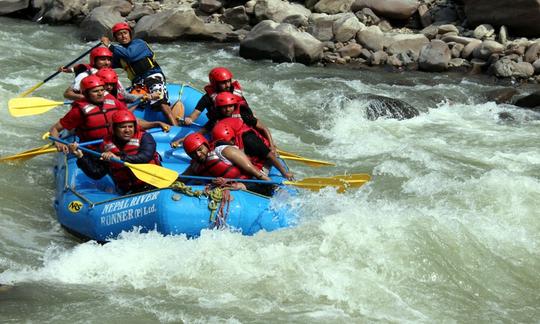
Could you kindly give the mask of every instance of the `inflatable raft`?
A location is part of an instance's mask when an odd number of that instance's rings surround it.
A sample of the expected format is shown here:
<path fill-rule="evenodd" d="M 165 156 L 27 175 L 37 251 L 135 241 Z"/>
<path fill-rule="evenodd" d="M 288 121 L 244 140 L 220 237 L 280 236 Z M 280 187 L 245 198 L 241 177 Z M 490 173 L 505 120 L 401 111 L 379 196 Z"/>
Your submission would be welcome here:
<path fill-rule="evenodd" d="M 261 230 L 271 231 L 294 224 L 294 217 L 287 203 L 288 197 L 296 192 L 291 188 L 282 185 L 271 199 L 249 191 L 231 191 L 219 189 L 205 190 L 205 186 L 188 186 L 181 182 L 177 182 L 168 188 L 151 190 L 146 192 L 122 196 L 116 193 L 114 184 L 111 178 L 107 176 L 97 181 L 86 176 L 76 165 L 76 158 L 70 155 L 58 154 L 55 162 L 56 190 L 54 205 L 60 224 L 70 232 L 79 237 L 104 242 L 114 238 L 123 231 L 137 230 L 143 232 L 154 230 L 166 235 L 177 235 L 184 234 L 190 237 L 197 237 L 203 229 L 227 227 L 247 235 L 251 235 Z M 163 158 L 162 166 L 181 172 L 189 165 L 190 159 L 181 148 L 171 149 L 169 142 L 197 130 L 197 127 L 172 127 L 168 134 L 160 131 L 152 133 L 157 143 L 157 150 Z M 171 104 L 180 99 L 184 103 L 186 115 L 192 112 L 202 93 L 189 85 L 168 85 Z M 161 113 L 146 109 L 136 110 L 136 115 L 147 120 L 165 120 Z M 270 172 L 271 179 L 279 182 L 283 180 L 278 171 L 273 168 Z M 202 124 L 206 123 L 206 116 L 201 115 L 196 122 Z"/>

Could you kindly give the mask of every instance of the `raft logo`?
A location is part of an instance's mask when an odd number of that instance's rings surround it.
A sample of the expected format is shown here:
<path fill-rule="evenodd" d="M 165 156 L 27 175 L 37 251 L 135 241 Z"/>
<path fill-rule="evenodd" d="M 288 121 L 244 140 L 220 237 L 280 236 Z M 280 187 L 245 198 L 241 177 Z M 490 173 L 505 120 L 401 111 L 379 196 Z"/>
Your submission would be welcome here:
<path fill-rule="evenodd" d="M 100 219 L 102 225 L 108 226 L 138 218 L 155 213 L 157 210 L 156 204 L 150 202 L 157 200 L 160 191 L 158 191 L 140 195 L 129 199 L 125 199 L 106 204 L 103 208 Z"/>
<path fill-rule="evenodd" d="M 83 205 L 83 203 L 79 201 L 73 201 L 68 204 L 68 210 L 73 213 L 77 213 L 82 209 Z"/>

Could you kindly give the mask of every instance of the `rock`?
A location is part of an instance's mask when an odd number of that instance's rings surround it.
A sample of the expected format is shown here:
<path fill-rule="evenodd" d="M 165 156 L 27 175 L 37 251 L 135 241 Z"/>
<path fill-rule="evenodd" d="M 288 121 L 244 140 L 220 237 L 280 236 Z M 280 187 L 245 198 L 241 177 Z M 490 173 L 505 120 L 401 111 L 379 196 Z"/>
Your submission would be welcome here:
<path fill-rule="evenodd" d="M 524 61 L 527 62 L 531 63 L 537 60 L 540 56 L 540 42 L 535 42 L 528 47 L 524 55 Z"/>
<path fill-rule="evenodd" d="M 380 21 L 377 26 L 379 27 L 382 32 L 388 32 L 392 30 L 392 27 L 390 23 L 385 19 L 384 19 Z"/>
<path fill-rule="evenodd" d="M 428 7 L 424 4 L 420 4 L 418 8 L 418 11 L 420 19 L 421 24 L 423 28 L 425 28 L 431 25 L 433 21 L 428 9 Z"/>
<path fill-rule="evenodd" d="M 418 57 L 419 53 L 423 46 L 429 43 L 429 39 L 422 34 L 399 34 L 397 35 L 387 36 L 388 45 L 386 49 L 386 52 L 391 55 L 397 54 L 409 51 L 409 50 L 415 53 L 415 56 Z"/>
<path fill-rule="evenodd" d="M 334 14 L 350 12 L 351 6 L 354 0 L 320 0 L 313 6 L 313 11 L 320 13 Z"/>
<path fill-rule="evenodd" d="M 538 91 L 517 100 L 514 104 L 516 106 L 524 108 L 531 108 L 540 107 L 540 91 Z"/>
<path fill-rule="evenodd" d="M 110 33 L 111 27 L 116 23 L 123 20 L 123 18 L 119 12 L 113 10 L 108 6 L 104 6 L 93 9 L 90 13 L 82 22 L 80 26 L 81 36 L 84 40 L 89 41 L 98 40 L 101 36 L 106 35 L 112 36 Z"/>
<path fill-rule="evenodd" d="M 474 30 L 473 34 L 476 39 L 483 40 L 488 38 L 492 36 L 495 32 L 495 30 L 491 25 L 487 24 L 482 24 L 477 27 Z"/>
<path fill-rule="evenodd" d="M 299 30 L 290 24 L 279 24 L 269 20 L 265 20 L 254 26 L 245 39 L 240 42 L 240 56 L 249 59 L 270 59 L 276 62 L 297 62 L 305 64 L 312 64 L 320 60 L 322 56 L 323 44 L 310 34 Z"/>
<path fill-rule="evenodd" d="M 420 33 L 427 37 L 430 40 L 436 38 L 436 37 L 438 34 L 438 27 L 433 25 L 430 25 L 421 30 Z"/>
<path fill-rule="evenodd" d="M 455 34 L 450 34 L 457 36 L 459 33 L 459 31 L 456 26 L 449 24 L 446 24 L 438 26 L 438 34 L 442 34 L 453 33 Z"/>
<path fill-rule="evenodd" d="M 494 26 L 499 26 L 504 25 L 508 27 L 512 34 L 526 36 L 530 36 L 537 37 L 540 33 L 540 24 L 537 22 L 540 21 L 540 3 L 536 0 L 517 0 L 513 1 L 503 0 L 464 0 L 466 17 L 469 25 L 474 26 L 481 24 L 490 24 Z"/>
<path fill-rule="evenodd" d="M 133 9 L 129 15 L 126 18 L 127 21 L 136 21 L 143 17 L 144 16 L 154 14 L 155 12 L 154 10 L 147 6 L 135 5 Z"/>
<path fill-rule="evenodd" d="M 459 43 L 452 43 L 451 46 L 449 42 L 448 44 L 451 51 L 451 55 L 453 58 L 457 58 L 461 57 L 462 50 L 464 49 L 464 45 Z"/>
<path fill-rule="evenodd" d="M 172 41 L 178 39 L 189 39 L 205 35 L 206 30 L 205 25 L 201 19 L 197 17 L 193 9 L 178 8 L 178 9 L 163 11 L 155 14 L 142 17 L 135 26 L 134 32 L 134 36 L 150 41 Z"/>
<path fill-rule="evenodd" d="M 504 58 L 492 65 L 492 71 L 495 76 L 500 77 L 505 77 L 528 78 L 534 74 L 534 69 L 531 63 L 526 62 L 522 62 L 518 63 Z"/>
<path fill-rule="evenodd" d="M 359 56 L 367 61 L 370 61 L 372 56 L 372 54 L 368 49 L 362 48 L 362 49 Z"/>
<path fill-rule="evenodd" d="M 298 28 L 300 27 L 305 28 L 303 27 L 308 27 L 309 23 L 308 18 L 302 15 L 292 15 L 287 17 L 281 22 L 283 23 L 287 23 L 292 25 Z"/>
<path fill-rule="evenodd" d="M 81 20 L 85 16 L 84 11 L 87 10 L 83 8 L 87 0 L 56 0 L 53 2 L 49 2 L 48 5 L 43 8 L 40 22 L 53 23 L 53 24 L 70 22 L 74 20 Z"/>
<path fill-rule="evenodd" d="M 454 23 L 458 21 L 459 19 L 458 15 L 456 11 L 453 7 L 445 6 L 438 6 L 433 8 L 432 17 L 435 24 L 443 24 Z"/>
<path fill-rule="evenodd" d="M 217 0 L 199 0 L 199 9 L 205 13 L 210 14 L 214 13 L 221 9 L 223 6 L 221 2 Z"/>
<path fill-rule="evenodd" d="M 505 44 L 507 43 L 508 39 L 508 31 L 506 26 L 501 26 L 500 29 L 498 39 L 499 42 L 504 45 Z"/>
<path fill-rule="evenodd" d="M 510 103 L 513 96 L 514 97 L 517 93 L 518 95 L 518 91 L 514 88 L 501 88 L 503 89 L 498 89 L 487 91 L 483 93 L 482 92 L 482 97 L 487 101 L 493 101 L 497 103 L 498 104 L 506 103 Z"/>
<path fill-rule="evenodd" d="M 400 120 L 409 119 L 419 115 L 419 111 L 409 104 L 401 100 L 372 94 L 368 94 L 360 97 L 360 98 L 364 97 L 367 102 L 366 105 L 366 118 L 370 120 L 375 120 L 379 118 L 392 118 Z"/>
<path fill-rule="evenodd" d="M 386 62 L 387 65 L 391 65 L 395 67 L 400 67 L 404 65 L 404 64 L 397 55 L 389 55 Z"/>
<path fill-rule="evenodd" d="M 471 60 L 472 69 L 471 70 L 471 74 L 480 74 L 486 65 L 486 62 L 480 59 L 475 58 Z"/>
<path fill-rule="evenodd" d="M 362 15 L 363 13 L 367 19 L 371 24 L 376 25 L 382 20 L 369 8 L 363 8 L 361 11 Z"/>
<path fill-rule="evenodd" d="M 416 11 L 419 5 L 419 1 L 414 0 L 355 0 L 351 7 L 351 11 L 354 12 L 358 11 L 364 8 L 369 8 L 379 16 L 393 19 L 404 20 L 409 19 Z"/>
<path fill-rule="evenodd" d="M 479 45 L 481 44 L 481 41 L 477 40 L 478 39 L 468 37 L 452 35 L 448 35 L 441 38 L 441 40 L 448 43 L 449 42 L 453 42 L 460 43 L 466 46 L 467 45 L 472 42 L 473 42 Z"/>
<path fill-rule="evenodd" d="M 370 65 L 378 65 L 385 64 L 388 58 L 388 57 L 387 53 L 381 50 L 379 51 L 377 51 L 372 54 L 369 61 Z"/>
<path fill-rule="evenodd" d="M 333 33 L 334 20 L 333 16 L 325 14 L 313 14 L 310 18 L 310 22 L 307 31 L 317 39 L 321 41 L 329 41 L 334 39 L 334 31 Z"/>
<path fill-rule="evenodd" d="M 540 74 L 540 59 L 538 59 L 532 63 L 534 70 L 534 74 Z"/>
<path fill-rule="evenodd" d="M 448 65 L 451 58 L 450 50 L 445 42 L 438 40 L 433 40 L 428 44 L 427 44 L 421 49 L 420 54 L 418 61 L 420 70 L 432 72 L 439 72 L 444 71 L 448 69 Z"/>
<path fill-rule="evenodd" d="M 465 46 L 461 53 L 461 57 L 465 59 L 468 59 L 476 49 L 482 45 L 482 42 L 479 40 L 474 39 L 474 41 L 472 41 L 465 45 Z"/>
<path fill-rule="evenodd" d="M 333 24 L 333 32 L 335 41 L 343 42 L 348 41 L 355 37 L 358 31 L 365 29 L 365 25 L 360 22 L 354 14 L 348 13 L 336 15 L 336 19 Z"/>
<path fill-rule="evenodd" d="M 0 0 L 0 15 L 4 15 L 9 14 L 28 8 L 30 1 L 28 0 Z"/>
<path fill-rule="evenodd" d="M 224 23 L 231 25 L 236 29 L 239 29 L 249 25 L 249 18 L 247 14 L 244 6 L 236 6 L 236 7 L 225 9 L 222 18 Z"/>
<path fill-rule="evenodd" d="M 476 48 L 473 52 L 473 56 L 476 58 L 485 59 L 489 58 L 492 54 L 497 53 L 502 53 L 504 50 L 504 46 L 498 42 L 489 40 L 486 40 L 482 42 L 480 46 Z"/>
<path fill-rule="evenodd" d="M 346 57 L 355 58 L 360 56 L 362 51 L 362 46 L 358 45 L 360 44 L 352 43 L 354 44 L 349 44 L 337 50 L 337 51 L 341 56 L 342 57 Z"/>
<path fill-rule="evenodd" d="M 279 23 L 283 21 L 287 17 L 293 15 L 301 15 L 306 17 L 306 19 L 311 15 L 311 11 L 299 4 L 293 4 L 279 0 L 258 0 L 254 7 L 254 14 L 257 22 L 260 22 L 264 20 L 271 20 Z"/>
<path fill-rule="evenodd" d="M 375 52 L 381 50 L 386 46 L 387 42 L 386 36 L 381 31 L 378 26 L 370 26 L 361 30 L 357 33 L 356 38 L 357 42 L 359 43 L 364 47 L 370 50 Z"/>

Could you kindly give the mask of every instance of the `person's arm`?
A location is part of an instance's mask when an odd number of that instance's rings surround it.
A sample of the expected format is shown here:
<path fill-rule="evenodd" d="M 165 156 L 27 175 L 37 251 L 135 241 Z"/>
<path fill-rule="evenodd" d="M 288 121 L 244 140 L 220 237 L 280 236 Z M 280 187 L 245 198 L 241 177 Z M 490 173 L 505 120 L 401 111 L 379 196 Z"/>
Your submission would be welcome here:
<path fill-rule="evenodd" d="M 144 130 L 150 129 L 153 128 L 161 128 L 164 132 L 168 132 L 170 128 L 170 125 L 160 121 L 147 121 L 143 119 L 137 118 L 137 122 L 140 127 Z"/>
<path fill-rule="evenodd" d="M 73 101 L 85 99 L 84 95 L 74 91 L 72 87 L 70 85 L 65 91 L 63 95 L 64 97 L 65 98 L 69 100 L 73 100 Z"/>
<path fill-rule="evenodd" d="M 121 153 L 119 157 L 122 160 L 129 163 L 149 163 L 153 158 L 156 151 L 156 143 L 153 137 L 149 133 L 145 133 L 141 139 L 138 151 L 136 154 L 130 155 L 126 155 L 125 153 Z"/>
<path fill-rule="evenodd" d="M 188 116 L 184 118 L 184 124 L 187 125 L 191 125 L 200 115 L 204 110 L 213 105 L 213 103 L 210 97 L 206 94 L 199 99 L 195 108 L 192 113 Z"/>
<path fill-rule="evenodd" d="M 89 177 L 95 180 L 99 180 L 109 173 L 109 168 L 108 164 L 100 160 L 100 158 L 89 155 L 84 155 L 77 159 L 77 166 Z"/>
<path fill-rule="evenodd" d="M 58 121 L 50 128 L 49 132 L 52 137 L 58 138 L 60 133 L 64 128 L 60 122 L 61 121 Z M 66 154 L 70 151 L 67 145 L 57 142 L 53 143 L 58 151 L 58 152 L 62 152 Z"/>
<path fill-rule="evenodd" d="M 259 170 L 253 166 L 249 159 L 242 151 L 237 148 L 233 146 L 229 146 L 223 150 L 222 155 L 230 161 L 237 167 L 244 171 L 250 175 L 258 179 L 265 180 L 271 180 L 265 173 Z"/>
<path fill-rule="evenodd" d="M 286 170 L 282 164 L 277 158 L 275 154 L 273 152 L 269 152 L 267 156 L 267 157 L 271 162 L 273 166 L 275 166 L 286 179 L 291 181 L 294 180 L 294 174 L 291 172 Z"/>

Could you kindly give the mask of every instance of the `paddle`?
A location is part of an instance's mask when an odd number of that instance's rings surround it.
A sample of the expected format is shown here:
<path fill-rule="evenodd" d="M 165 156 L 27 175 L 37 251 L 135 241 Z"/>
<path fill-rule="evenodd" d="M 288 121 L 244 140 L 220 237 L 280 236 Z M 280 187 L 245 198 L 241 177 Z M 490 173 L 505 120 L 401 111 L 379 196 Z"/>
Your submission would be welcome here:
<path fill-rule="evenodd" d="M 176 171 L 160 166 L 153 164 L 134 164 L 122 161 L 122 160 L 112 158 L 111 162 L 119 163 L 129 168 L 137 178 L 145 182 L 158 188 L 164 188 L 168 187 L 178 178 L 178 174 Z M 78 147 L 83 151 L 96 156 L 100 157 L 101 153 L 82 147 Z M 70 143 L 55 137 L 49 136 L 49 139 L 69 146 Z"/>
<path fill-rule="evenodd" d="M 50 80 L 59 74 L 62 71 L 57 71 L 51 75 L 28 90 L 19 95 L 19 97 L 24 97 L 31 93 Z M 102 43 L 100 42 L 95 45 L 86 51 L 78 57 L 64 66 L 64 67 L 68 67 L 72 65 L 78 61 L 91 52 L 94 48 L 99 47 Z"/>
<path fill-rule="evenodd" d="M 328 162 L 320 160 L 309 159 L 307 158 L 280 154 L 279 157 L 285 160 L 297 161 L 316 168 L 324 166 L 335 166 L 335 163 Z"/>
<path fill-rule="evenodd" d="M 329 186 L 338 188 L 338 192 L 344 192 L 349 186 L 347 182 L 339 179 L 333 178 L 317 177 L 313 177 L 295 181 L 269 181 L 250 179 L 224 179 L 230 181 L 234 181 L 246 183 L 256 183 L 274 185 L 290 185 L 314 191 L 317 191 L 323 188 Z M 210 181 L 216 179 L 215 177 L 193 176 L 183 175 L 179 175 L 179 178 L 198 180 Z"/>
<path fill-rule="evenodd" d="M 32 158 L 39 155 L 50 153 L 57 152 L 57 149 L 50 144 L 48 144 L 38 148 L 32 149 L 10 156 L 0 158 L 0 162 L 11 161 L 24 160 Z M 80 146 L 86 146 L 90 145 L 99 144 L 104 140 L 99 139 L 97 140 L 79 143 Z"/>
<path fill-rule="evenodd" d="M 30 97 L 26 98 L 13 98 L 9 100 L 8 104 L 8 108 L 11 115 L 15 117 L 19 117 L 35 115 L 44 113 L 58 106 L 71 103 L 71 101 L 55 101 L 43 98 L 37 97 Z"/>

